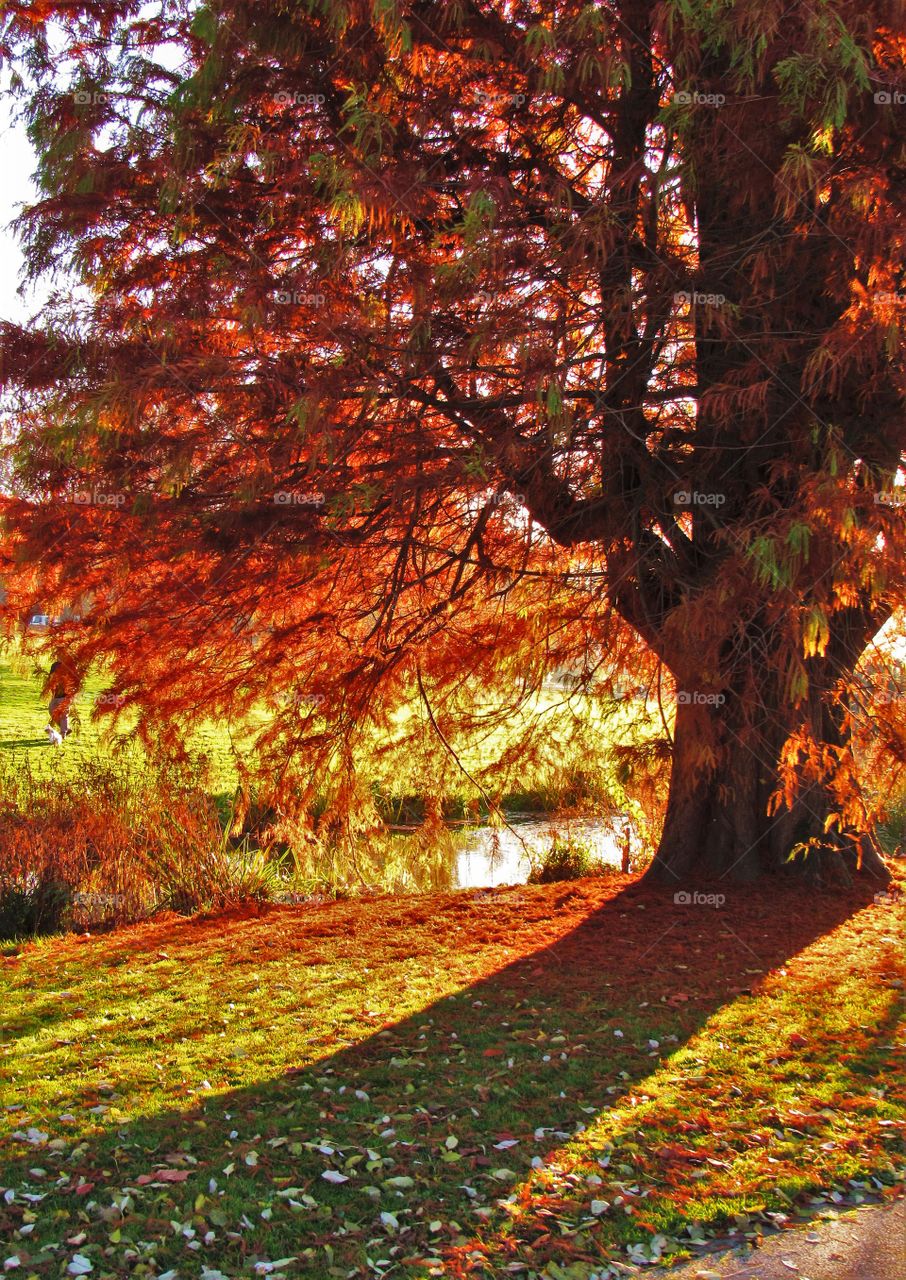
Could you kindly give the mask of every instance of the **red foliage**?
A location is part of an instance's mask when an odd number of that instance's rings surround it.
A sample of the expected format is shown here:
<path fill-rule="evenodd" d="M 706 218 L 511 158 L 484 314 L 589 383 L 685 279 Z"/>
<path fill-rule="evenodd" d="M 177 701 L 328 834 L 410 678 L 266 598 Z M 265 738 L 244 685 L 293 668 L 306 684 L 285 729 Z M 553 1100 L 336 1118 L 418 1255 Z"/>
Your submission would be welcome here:
<path fill-rule="evenodd" d="M 903 453 L 903 361 L 897 320 L 903 303 L 902 41 L 891 32 L 889 4 L 792 5 L 779 23 L 761 1 L 680 12 L 627 0 L 608 6 L 336 3 L 278 9 L 253 0 L 171 5 L 152 27 L 135 6 L 69 3 L 8 4 L 4 37 L 36 80 L 28 107 L 41 158 L 44 197 L 23 219 L 33 270 L 67 264 L 86 287 L 83 301 L 49 308 L 41 329 L 3 332 L 4 377 L 20 393 L 5 510 L 10 603 L 88 601 L 90 621 L 59 632 L 81 662 L 109 660 L 125 704 L 141 707 L 145 731 L 205 713 L 242 714 L 264 698 L 280 711 L 266 739 L 294 786 L 352 749 L 359 727 L 421 691 L 468 723 L 456 696 L 466 680 L 513 700 L 556 662 L 591 669 L 607 659 L 665 664 L 679 689 L 673 783 L 659 865 L 663 871 L 773 869 L 797 846 L 857 841 L 867 821 L 854 781 L 844 689 L 860 653 L 903 596 L 902 509 L 884 500 Z M 71 82 L 43 40 L 50 21 L 73 59 Z"/>

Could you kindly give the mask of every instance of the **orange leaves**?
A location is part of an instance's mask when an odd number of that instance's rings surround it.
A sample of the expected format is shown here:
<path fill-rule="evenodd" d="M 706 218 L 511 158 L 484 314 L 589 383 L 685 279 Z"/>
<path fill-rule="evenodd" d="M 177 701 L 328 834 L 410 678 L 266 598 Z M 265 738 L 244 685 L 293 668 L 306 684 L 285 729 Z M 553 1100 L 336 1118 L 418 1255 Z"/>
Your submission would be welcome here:
<path fill-rule="evenodd" d="M 487 694 L 486 719 L 514 712 L 560 666 L 602 686 L 625 668 L 670 667 L 688 690 L 729 697 L 725 723 L 746 741 L 790 703 L 815 741 L 846 736 L 832 707 L 859 651 L 906 587 L 897 512 L 874 500 L 877 475 L 893 476 L 905 442 L 899 403 L 904 368 L 895 293 L 904 219 L 894 114 L 865 90 L 865 49 L 876 46 L 878 77 L 896 69 L 889 36 L 844 4 L 832 43 L 808 19 L 752 56 L 753 11 L 731 21 L 711 9 L 600 12 L 586 5 L 539 24 L 511 5 L 489 18 L 466 5 L 412 22 L 397 4 L 295 7 L 255 23 L 177 10 L 167 48 L 183 51 L 186 73 L 177 88 L 130 6 L 61 3 L 18 7 L 10 38 L 39 90 L 32 105 L 45 199 L 23 218 L 32 269 L 70 264 L 84 293 L 84 317 L 73 327 L 62 299 L 40 332 L 2 331 L 3 379 L 15 399 L 4 581 L 11 596 L 93 598 L 94 612 L 66 634 L 83 664 L 105 662 L 140 718 L 140 733 L 174 745 L 203 717 L 261 725 L 259 761 L 278 802 L 304 809 L 340 760 L 351 777 L 335 790 L 368 820 L 368 781 L 352 778 L 361 741 L 413 712 L 412 662 L 418 660 L 447 739 L 481 737 L 474 704 Z M 88 84 L 116 84 L 116 102 L 75 103 L 59 72 L 71 60 Z M 774 791 L 791 804 L 795 778 L 778 763 L 784 732 L 758 745 Z M 704 731 L 685 762 L 718 775 L 724 756 Z M 791 752 L 852 786 L 845 755 Z M 52 60 L 29 26 L 60 14 L 61 43 Z M 533 757 L 538 724 L 499 763 L 499 776 Z"/>
<path fill-rule="evenodd" d="M 169 1168 L 157 1169 L 152 1173 L 139 1175 L 136 1179 L 136 1183 L 140 1186 L 171 1183 L 180 1183 L 186 1181 L 189 1176 L 189 1171 Z"/>

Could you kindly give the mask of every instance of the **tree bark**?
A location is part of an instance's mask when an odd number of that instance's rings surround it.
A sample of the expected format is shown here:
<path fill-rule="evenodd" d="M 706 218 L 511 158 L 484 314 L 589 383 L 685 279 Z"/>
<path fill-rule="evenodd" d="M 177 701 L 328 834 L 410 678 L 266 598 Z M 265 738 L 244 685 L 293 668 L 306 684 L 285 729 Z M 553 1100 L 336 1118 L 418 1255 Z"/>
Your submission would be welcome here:
<path fill-rule="evenodd" d="M 682 889 L 702 881 L 750 882 L 766 874 L 783 875 L 823 884 L 847 884 L 857 872 L 882 885 L 891 877 L 870 833 L 857 831 L 825 832 L 825 821 L 835 807 L 830 791 L 816 782 L 803 786 L 791 805 L 769 812 L 771 797 L 779 785 L 778 753 L 787 735 L 801 723 L 802 713 L 789 706 L 784 717 L 780 702 L 759 728 L 742 720 L 743 703 L 728 692 L 713 694 L 682 690 L 679 696 L 675 723 L 673 759 L 668 802 L 661 840 L 647 877 Z M 793 851 L 811 845 L 791 859 Z"/>

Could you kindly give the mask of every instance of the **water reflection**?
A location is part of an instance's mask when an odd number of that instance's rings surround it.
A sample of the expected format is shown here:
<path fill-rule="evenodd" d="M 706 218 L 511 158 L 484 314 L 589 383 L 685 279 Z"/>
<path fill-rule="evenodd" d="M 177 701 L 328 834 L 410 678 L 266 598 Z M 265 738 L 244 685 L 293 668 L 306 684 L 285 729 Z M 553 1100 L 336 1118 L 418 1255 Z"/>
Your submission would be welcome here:
<path fill-rule="evenodd" d="M 433 892 L 464 888 L 488 888 L 525 882 L 533 865 L 557 839 L 578 844 L 602 862 L 620 867 L 627 835 L 624 820 L 571 819 L 514 813 L 507 815 L 507 825 L 498 827 L 487 826 L 429 831 L 423 828 L 393 834 L 382 851 L 381 865 L 373 867 L 384 888 L 399 892 Z M 631 830 L 628 835 L 632 855 L 638 853 L 638 840 Z M 372 856 L 378 852 L 372 845 Z"/>
<path fill-rule="evenodd" d="M 453 887 L 472 888 L 524 883 L 531 869 L 533 857 L 537 860 L 551 845 L 556 837 L 580 843 L 602 862 L 619 866 L 621 862 L 623 837 L 611 824 L 591 819 L 563 821 L 548 817 L 542 820 L 528 818 L 510 819 L 510 826 L 496 829 L 479 828 L 468 831 L 468 843 L 458 851 L 455 862 Z"/>

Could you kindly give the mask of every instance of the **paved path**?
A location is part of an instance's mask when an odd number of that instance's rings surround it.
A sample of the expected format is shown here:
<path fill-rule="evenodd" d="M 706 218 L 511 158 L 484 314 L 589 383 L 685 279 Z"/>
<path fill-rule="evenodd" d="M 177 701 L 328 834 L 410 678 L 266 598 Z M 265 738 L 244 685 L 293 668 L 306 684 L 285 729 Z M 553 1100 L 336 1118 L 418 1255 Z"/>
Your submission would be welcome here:
<path fill-rule="evenodd" d="M 871 1205 L 843 1213 L 837 1220 L 819 1220 L 769 1236 L 754 1251 L 746 1246 L 709 1254 L 674 1268 L 650 1270 L 645 1274 L 671 1280 L 697 1280 L 702 1277 L 738 1280 L 906 1280 L 906 1198 L 889 1205 Z"/>

